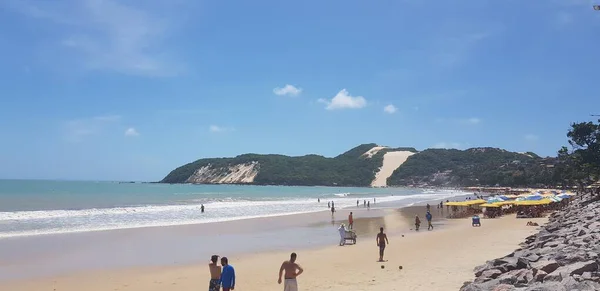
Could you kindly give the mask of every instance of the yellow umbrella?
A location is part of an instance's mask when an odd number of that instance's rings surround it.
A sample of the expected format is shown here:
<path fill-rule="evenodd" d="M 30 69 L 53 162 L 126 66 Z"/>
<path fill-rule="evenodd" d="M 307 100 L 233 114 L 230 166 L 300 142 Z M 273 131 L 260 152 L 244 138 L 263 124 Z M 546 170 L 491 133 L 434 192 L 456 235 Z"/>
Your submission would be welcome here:
<path fill-rule="evenodd" d="M 464 201 L 465 204 L 469 206 L 469 205 L 473 205 L 482 204 L 486 203 L 486 200 L 478 199 L 476 200 L 472 200 Z"/>
<path fill-rule="evenodd" d="M 536 200 L 531 200 L 517 201 L 514 203 L 515 205 L 524 206 L 544 205 L 549 205 L 547 204 L 553 203 L 553 201 L 549 199 L 545 198 L 546 199 Z"/>
<path fill-rule="evenodd" d="M 487 203 L 479 205 L 481 207 L 486 207 L 495 208 L 500 207 L 502 206 L 495 203 Z"/>

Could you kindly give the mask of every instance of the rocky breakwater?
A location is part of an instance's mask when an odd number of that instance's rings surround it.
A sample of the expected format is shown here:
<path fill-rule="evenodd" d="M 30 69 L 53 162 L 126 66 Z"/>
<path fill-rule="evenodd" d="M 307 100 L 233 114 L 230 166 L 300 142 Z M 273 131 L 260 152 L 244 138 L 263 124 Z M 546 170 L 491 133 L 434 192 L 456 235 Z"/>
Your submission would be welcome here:
<path fill-rule="evenodd" d="M 565 208 L 550 215 L 548 223 L 542 227 L 539 233 L 528 237 L 521 247 L 505 257 L 489 261 L 474 269 L 476 279 L 472 282 L 467 282 L 462 286 L 461 291 L 504 291 L 513 290 L 536 291 L 575 291 L 600 290 L 600 196 L 590 197 L 577 197 Z"/>

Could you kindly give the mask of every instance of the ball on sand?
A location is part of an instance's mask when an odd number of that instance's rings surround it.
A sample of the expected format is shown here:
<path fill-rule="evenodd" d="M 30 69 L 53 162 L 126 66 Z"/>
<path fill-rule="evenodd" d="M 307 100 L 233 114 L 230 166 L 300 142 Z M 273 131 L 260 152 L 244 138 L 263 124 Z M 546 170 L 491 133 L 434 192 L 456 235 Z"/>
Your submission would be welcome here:
<path fill-rule="evenodd" d="M 399 269 L 402 270 L 404 268 L 401 266 L 399 266 Z"/>
<path fill-rule="evenodd" d="M 381 269 L 384 269 L 386 267 L 383 265 L 381 265 Z"/>

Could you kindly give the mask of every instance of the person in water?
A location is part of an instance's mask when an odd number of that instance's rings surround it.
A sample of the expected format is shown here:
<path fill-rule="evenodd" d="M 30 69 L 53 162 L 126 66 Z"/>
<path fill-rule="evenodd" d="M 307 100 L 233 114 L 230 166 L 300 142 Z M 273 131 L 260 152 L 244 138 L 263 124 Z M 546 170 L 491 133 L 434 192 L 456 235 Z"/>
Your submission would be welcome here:
<path fill-rule="evenodd" d="M 432 220 L 432 216 L 430 212 L 428 211 L 427 210 L 426 218 L 428 222 L 428 230 L 432 230 L 433 229 Z"/>
<path fill-rule="evenodd" d="M 201 204 L 201 213 L 204 213 L 205 208 L 203 204 Z"/>
<path fill-rule="evenodd" d="M 284 274 L 285 281 L 284 282 L 284 291 L 298 291 L 298 287 L 296 278 L 303 273 L 303 269 L 300 265 L 296 263 L 297 253 L 292 253 L 289 261 L 284 261 L 281 266 L 279 271 L 279 275 L 278 284 L 282 284 L 282 275 Z"/>
<path fill-rule="evenodd" d="M 390 244 L 389 243 L 387 236 L 384 232 L 384 231 L 383 227 L 380 227 L 380 233 L 378 233 L 376 238 L 377 244 L 377 245 L 379 248 L 379 261 L 381 262 L 383 261 L 385 246 L 386 248 L 386 244 Z"/>
<path fill-rule="evenodd" d="M 230 265 L 228 264 L 228 260 L 226 257 L 222 257 L 221 260 L 221 265 L 223 266 L 220 281 L 221 286 L 223 291 L 227 291 L 234 290 L 235 286 L 235 272 L 234 268 Z"/>
<path fill-rule="evenodd" d="M 218 255 L 212 255 L 211 258 L 209 265 L 208 263 L 211 278 L 209 282 L 209 291 L 220 291 L 221 266 L 219 266 L 217 262 L 219 257 Z"/>

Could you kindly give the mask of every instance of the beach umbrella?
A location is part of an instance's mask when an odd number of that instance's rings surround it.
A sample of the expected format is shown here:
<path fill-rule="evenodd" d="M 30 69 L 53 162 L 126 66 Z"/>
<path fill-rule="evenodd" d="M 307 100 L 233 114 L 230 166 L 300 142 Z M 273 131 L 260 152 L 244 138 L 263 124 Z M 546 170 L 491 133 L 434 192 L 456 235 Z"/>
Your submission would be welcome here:
<path fill-rule="evenodd" d="M 485 203 L 478 206 L 483 207 L 487 207 L 494 208 L 501 207 L 501 205 L 489 203 Z"/>
<path fill-rule="evenodd" d="M 541 200 L 545 197 L 544 196 L 537 194 L 533 195 L 532 195 L 525 197 L 525 200 Z"/>
<path fill-rule="evenodd" d="M 527 200 L 519 201 L 515 202 L 515 205 L 522 206 L 528 206 L 543 205 L 547 205 L 551 203 L 553 203 L 553 201 L 547 198 L 546 199 L 536 200 Z"/>
<path fill-rule="evenodd" d="M 487 200 L 488 205 L 490 203 L 500 202 L 505 201 L 499 197 L 493 197 Z"/>
<path fill-rule="evenodd" d="M 551 200 L 554 202 L 559 202 L 563 199 L 557 196 L 554 196 L 552 197 L 547 198 Z"/>

